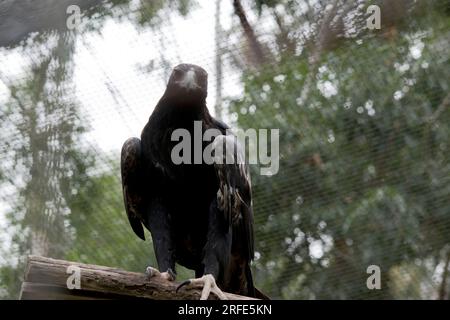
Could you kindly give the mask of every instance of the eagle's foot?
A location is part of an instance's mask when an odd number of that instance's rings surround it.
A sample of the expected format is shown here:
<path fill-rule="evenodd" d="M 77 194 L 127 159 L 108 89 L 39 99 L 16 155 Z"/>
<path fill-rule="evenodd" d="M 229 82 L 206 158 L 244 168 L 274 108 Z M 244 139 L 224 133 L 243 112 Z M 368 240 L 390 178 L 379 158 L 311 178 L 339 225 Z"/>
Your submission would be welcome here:
<path fill-rule="evenodd" d="M 171 281 L 175 281 L 176 277 L 176 275 L 173 271 L 173 270 L 169 268 L 166 272 L 161 272 L 158 270 L 150 266 L 149 265 L 146 269 L 146 272 L 145 272 L 149 278 L 157 276 L 161 277 L 166 280 Z"/>
<path fill-rule="evenodd" d="M 196 287 L 202 286 L 203 287 L 201 295 L 200 300 L 207 300 L 212 291 L 220 300 L 228 300 L 228 299 L 223 292 L 217 285 L 214 277 L 210 274 L 207 274 L 199 278 L 187 280 L 182 283 L 177 287 L 176 292 L 183 286 Z"/>

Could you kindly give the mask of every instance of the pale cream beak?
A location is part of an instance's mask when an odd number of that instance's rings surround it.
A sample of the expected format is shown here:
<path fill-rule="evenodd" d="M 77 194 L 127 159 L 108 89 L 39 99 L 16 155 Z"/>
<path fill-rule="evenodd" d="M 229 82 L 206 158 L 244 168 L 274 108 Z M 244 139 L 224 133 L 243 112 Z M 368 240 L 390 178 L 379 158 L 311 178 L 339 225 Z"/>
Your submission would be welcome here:
<path fill-rule="evenodd" d="M 177 83 L 180 85 L 180 86 L 189 90 L 191 90 L 195 89 L 199 87 L 196 81 L 196 75 L 194 70 L 189 70 L 185 75 L 183 79 Z"/>

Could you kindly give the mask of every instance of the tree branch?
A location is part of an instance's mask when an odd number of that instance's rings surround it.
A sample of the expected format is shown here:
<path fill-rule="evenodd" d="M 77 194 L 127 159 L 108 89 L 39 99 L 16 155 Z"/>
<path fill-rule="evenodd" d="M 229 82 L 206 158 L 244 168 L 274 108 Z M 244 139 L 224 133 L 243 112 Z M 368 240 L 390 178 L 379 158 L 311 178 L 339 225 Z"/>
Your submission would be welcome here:
<path fill-rule="evenodd" d="M 165 300 L 198 300 L 201 294 L 201 289 L 182 288 L 176 294 L 177 283 L 169 281 L 157 276 L 149 279 L 145 274 L 126 271 L 114 268 L 53 259 L 37 256 L 29 256 L 24 280 L 19 298 L 24 300 L 33 299 L 68 299 L 72 300 L 81 299 L 142 299 Z M 68 273 L 68 266 L 78 267 L 80 271 L 80 289 L 69 290 L 67 286 L 68 279 L 74 271 Z M 253 300 L 253 298 L 225 293 L 229 300 Z M 210 299 L 215 299 L 214 293 L 210 295 Z"/>
<path fill-rule="evenodd" d="M 238 17 L 245 36 L 248 42 L 253 56 L 254 62 L 256 65 L 260 65 L 265 62 L 265 58 L 263 49 L 260 43 L 257 38 L 255 33 L 247 18 L 245 11 L 241 4 L 240 0 L 233 0 L 234 12 Z"/>
<path fill-rule="evenodd" d="M 427 119 L 429 123 L 431 123 L 435 122 L 444 111 L 450 104 L 450 94 L 447 94 L 447 95 L 443 100 L 434 113 Z"/>

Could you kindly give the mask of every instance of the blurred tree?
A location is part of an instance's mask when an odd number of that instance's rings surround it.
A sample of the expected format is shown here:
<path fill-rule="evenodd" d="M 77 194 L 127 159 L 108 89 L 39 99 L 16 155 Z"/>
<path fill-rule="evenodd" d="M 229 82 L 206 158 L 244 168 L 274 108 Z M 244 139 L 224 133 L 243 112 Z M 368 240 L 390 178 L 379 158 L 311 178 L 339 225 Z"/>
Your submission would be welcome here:
<path fill-rule="evenodd" d="M 449 88 L 448 27 L 449 16 L 442 8 L 444 2 L 419 2 L 412 10 L 406 23 L 400 19 L 387 30 L 371 33 L 364 28 L 354 30 L 360 35 L 356 38 L 344 33 L 338 46 L 328 46 L 316 57 L 317 63 L 310 63 L 318 47 L 305 45 L 298 55 L 279 53 L 280 63 L 268 65 L 256 72 L 247 72 L 244 77 L 245 91 L 243 99 L 231 100 L 232 116 L 242 128 L 280 128 L 280 171 L 272 177 L 260 176 L 256 169 L 253 176 L 258 258 L 255 264 L 258 276 L 256 283 L 276 298 L 324 298 L 328 299 L 361 298 L 437 298 L 436 270 L 446 262 L 450 222 L 449 146 L 448 142 L 449 130 L 448 94 Z M 366 286 L 366 268 L 373 263 L 382 269 L 382 290 L 368 290 Z M 400 269 L 416 277 L 405 282 L 404 273 Z M 309 95 L 302 95 L 305 86 L 309 86 Z"/>
<path fill-rule="evenodd" d="M 89 164 L 87 155 L 79 146 L 81 134 L 85 129 L 79 116 L 77 102 L 66 100 L 66 96 L 73 96 L 73 86 L 66 79 L 71 76 L 71 66 L 68 62 L 72 55 L 74 39 L 70 36 L 54 35 L 51 42 L 38 36 L 28 50 L 37 52 L 31 65 L 30 76 L 22 81 L 5 81 L 9 86 L 10 97 L 4 109 L 3 120 L 0 124 L 2 128 L 2 149 L 16 153 L 6 175 L 10 183 L 16 188 L 21 200 L 12 203 L 12 209 L 8 216 L 11 225 L 15 227 L 15 233 L 13 239 L 14 247 L 20 258 L 16 268 L 5 267 L 16 273 L 18 282 L 23 269 L 24 255 L 29 254 L 56 257 L 62 257 L 71 241 L 70 237 L 66 234 L 67 217 L 70 212 L 67 202 L 72 195 L 72 188 L 77 179 L 86 178 L 86 168 Z M 41 52 L 43 44 L 51 51 L 48 55 Z"/>
<path fill-rule="evenodd" d="M 0 266 L 0 295 L 10 299 L 18 297 L 26 255 L 31 254 L 60 258 L 70 258 L 84 262 L 104 264 L 142 271 L 147 264 L 155 265 L 155 260 L 147 256 L 152 252 L 149 243 L 138 243 L 130 230 L 124 213 L 117 166 L 111 166 L 113 172 L 105 174 L 96 174 L 96 160 L 104 156 L 91 154 L 83 145 L 83 133 L 87 130 L 86 119 L 82 118 L 75 96 L 75 89 L 71 81 L 73 74 L 73 57 L 77 32 L 68 32 L 65 28 L 67 1 L 61 1 L 55 6 L 52 0 L 39 2 L 9 1 L 0 4 L 0 16 L 8 16 L 0 24 L 0 28 L 9 30 L 0 36 L 0 46 L 10 46 L 30 57 L 30 70 L 25 70 L 26 76 L 21 79 L 1 79 L 8 86 L 9 98 L 0 115 L 1 140 L 0 149 L 11 154 L 12 162 L 2 164 L 1 182 L 6 182 L 16 190 L 20 200 L 11 201 L 11 209 L 7 217 L 13 236 L 12 243 Z M 80 27 L 86 31 L 100 31 L 104 17 L 113 16 L 118 19 L 126 18 L 143 27 L 155 26 L 162 21 L 159 17 L 159 11 L 176 9 L 181 15 L 186 15 L 193 2 L 189 0 L 141 1 L 138 7 L 131 11 L 132 1 L 114 0 L 104 2 L 83 0 L 70 4 L 78 4 L 90 18 L 89 22 Z M 181 269 L 180 279 L 190 274 Z M 30 21 L 26 11 L 35 13 Z M 108 247 L 102 250 L 99 240 Z M 52 19 L 35 19 L 46 16 Z"/>

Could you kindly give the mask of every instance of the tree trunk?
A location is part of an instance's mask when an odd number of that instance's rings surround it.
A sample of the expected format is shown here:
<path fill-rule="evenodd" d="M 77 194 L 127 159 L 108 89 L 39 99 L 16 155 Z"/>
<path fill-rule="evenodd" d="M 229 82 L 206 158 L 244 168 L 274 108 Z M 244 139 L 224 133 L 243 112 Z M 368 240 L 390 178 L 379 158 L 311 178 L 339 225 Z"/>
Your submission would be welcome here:
<path fill-rule="evenodd" d="M 250 49 L 252 54 L 252 61 L 255 66 L 260 66 L 265 62 L 265 58 L 263 49 L 260 42 L 258 40 L 254 31 L 252 27 L 248 21 L 245 11 L 241 4 L 240 0 L 233 0 L 234 12 L 238 17 L 245 36 L 249 44 Z"/>

